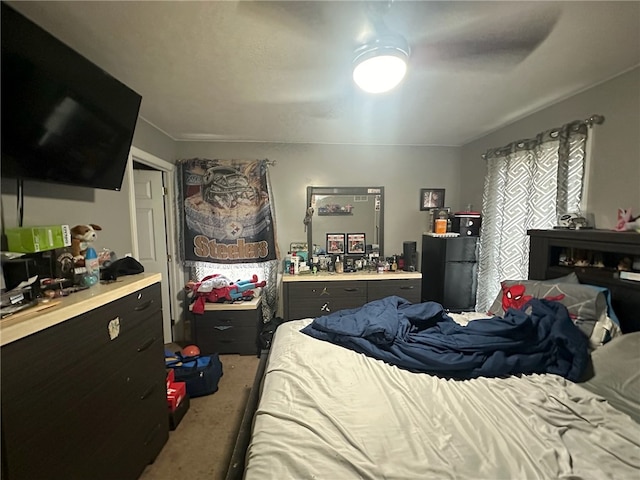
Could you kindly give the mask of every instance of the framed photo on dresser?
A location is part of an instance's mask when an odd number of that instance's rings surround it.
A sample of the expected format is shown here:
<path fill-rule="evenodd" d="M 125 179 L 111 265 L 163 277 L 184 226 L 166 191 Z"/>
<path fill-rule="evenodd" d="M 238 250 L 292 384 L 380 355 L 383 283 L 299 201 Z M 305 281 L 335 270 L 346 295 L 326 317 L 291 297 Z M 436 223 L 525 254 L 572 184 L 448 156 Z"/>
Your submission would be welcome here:
<path fill-rule="evenodd" d="M 345 233 L 326 233 L 326 248 L 328 254 L 345 254 Z"/>
<path fill-rule="evenodd" d="M 365 249 L 366 243 L 365 239 L 366 237 L 365 233 L 347 233 L 347 254 L 365 254 Z"/>

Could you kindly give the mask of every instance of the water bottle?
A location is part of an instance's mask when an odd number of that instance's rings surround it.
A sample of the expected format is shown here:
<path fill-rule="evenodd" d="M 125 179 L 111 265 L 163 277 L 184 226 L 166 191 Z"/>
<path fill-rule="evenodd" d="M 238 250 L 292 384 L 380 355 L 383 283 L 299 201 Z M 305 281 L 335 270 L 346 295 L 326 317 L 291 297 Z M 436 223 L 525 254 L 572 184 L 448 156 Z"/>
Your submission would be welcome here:
<path fill-rule="evenodd" d="M 94 248 L 88 247 L 85 253 L 85 264 L 86 272 L 84 276 L 82 281 L 84 285 L 89 287 L 95 285 L 99 280 L 99 262 L 97 254 Z"/>

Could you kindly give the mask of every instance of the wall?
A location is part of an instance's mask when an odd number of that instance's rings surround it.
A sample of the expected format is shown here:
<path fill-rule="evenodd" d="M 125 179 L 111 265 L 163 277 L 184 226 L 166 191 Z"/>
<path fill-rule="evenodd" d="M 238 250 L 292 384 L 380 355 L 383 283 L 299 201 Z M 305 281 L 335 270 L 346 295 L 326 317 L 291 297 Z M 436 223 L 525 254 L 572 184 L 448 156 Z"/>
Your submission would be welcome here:
<path fill-rule="evenodd" d="M 133 138 L 133 145 L 147 153 L 155 155 L 157 157 L 170 162 L 175 158 L 176 146 L 176 142 L 169 136 L 139 116 Z"/>
<path fill-rule="evenodd" d="M 593 141 L 591 155 L 592 168 L 587 211 L 594 214 L 597 228 L 612 229 L 615 225 L 618 208 L 632 208 L 636 215 L 640 213 L 640 67 L 635 69 L 538 112 L 462 147 L 462 169 L 461 182 L 464 187 L 461 193 L 461 204 L 472 203 L 480 207 L 482 199 L 483 179 L 486 173 L 485 163 L 480 156 L 489 148 L 498 147 L 523 138 L 530 138 L 542 131 L 579 119 L 585 119 L 594 114 L 605 115 L 605 124 L 595 126 L 589 133 Z"/>
<path fill-rule="evenodd" d="M 91 223 L 98 224 L 103 230 L 98 233 L 98 238 L 94 245 L 96 249 L 107 248 L 116 252 L 119 257 L 131 251 L 131 231 L 129 223 L 129 214 L 128 197 L 129 185 L 125 177 L 121 192 L 72 186 L 51 184 L 24 180 L 24 203 L 23 226 L 66 224 L 71 226 Z M 4 226 L 15 227 L 19 226 L 17 209 L 15 207 L 17 199 L 17 192 L 15 181 L 2 179 L 2 213 L 4 217 Z"/>
<path fill-rule="evenodd" d="M 385 186 L 385 227 L 384 250 L 386 255 L 402 252 L 403 241 L 414 240 L 420 245 L 421 234 L 426 230 L 427 213 L 419 210 L 419 190 L 426 187 L 446 189 L 445 203 L 455 209 L 460 209 L 460 149 L 448 147 L 375 146 L 299 144 L 232 143 L 178 142 L 176 155 L 180 158 L 260 159 L 265 158 L 276 161 L 276 165 L 270 168 L 270 176 L 274 197 L 278 244 L 282 255 L 288 252 L 290 242 L 307 241 L 303 222 L 306 206 L 306 186 Z"/>

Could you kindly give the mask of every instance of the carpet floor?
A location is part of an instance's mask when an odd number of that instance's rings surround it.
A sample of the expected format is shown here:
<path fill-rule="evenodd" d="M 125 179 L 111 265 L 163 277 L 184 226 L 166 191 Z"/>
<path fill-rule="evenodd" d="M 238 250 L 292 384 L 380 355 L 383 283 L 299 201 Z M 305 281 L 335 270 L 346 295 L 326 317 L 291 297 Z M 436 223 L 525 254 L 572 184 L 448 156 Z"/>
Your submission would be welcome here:
<path fill-rule="evenodd" d="M 154 480 L 181 479 L 198 480 L 202 479 L 215 480 L 224 479 L 244 410 L 259 362 L 257 356 L 219 355 L 223 366 L 223 375 L 219 383 L 219 390 L 211 395 L 190 399 L 190 407 L 176 429 L 170 432 L 168 441 L 153 464 L 147 466 L 139 480 Z"/>

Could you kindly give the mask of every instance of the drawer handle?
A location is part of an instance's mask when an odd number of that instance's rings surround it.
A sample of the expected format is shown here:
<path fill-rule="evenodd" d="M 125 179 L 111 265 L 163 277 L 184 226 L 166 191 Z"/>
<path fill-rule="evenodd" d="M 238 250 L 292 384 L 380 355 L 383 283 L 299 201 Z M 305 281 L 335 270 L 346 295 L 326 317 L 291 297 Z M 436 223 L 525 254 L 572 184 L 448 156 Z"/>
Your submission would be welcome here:
<path fill-rule="evenodd" d="M 349 292 L 357 292 L 359 289 L 356 287 L 352 287 L 350 288 L 344 288 L 344 291 Z"/>
<path fill-rule="evenodd" d="M 410 290 L 414 289 L 414 286 L 403 286 L 399 288 L 402 290 Z"/>
<path fill-rule="evenodd" d="M 155 383 L 148 387 L 146 391 L 141 395 L 140 400 L 144 400 L 148 398 L 154 392 L 156 387 L 156 383 Z"/>
<path fill-rule="evenodd" d="M 147 340 L 147 341 L 137 348 L 137 352 L 139 353 L 144 351 L 150 347 L 154 342 L 155 344 L 156 338 L 154 337 L 152 337 Z"/>
<path fill-rule="evenodd" d="M 153 300 L 151 299 L 144 303 L 144 304 L 134 307 L 134 311 L 141 311 L 147 309 L 153 302 Z"/>

